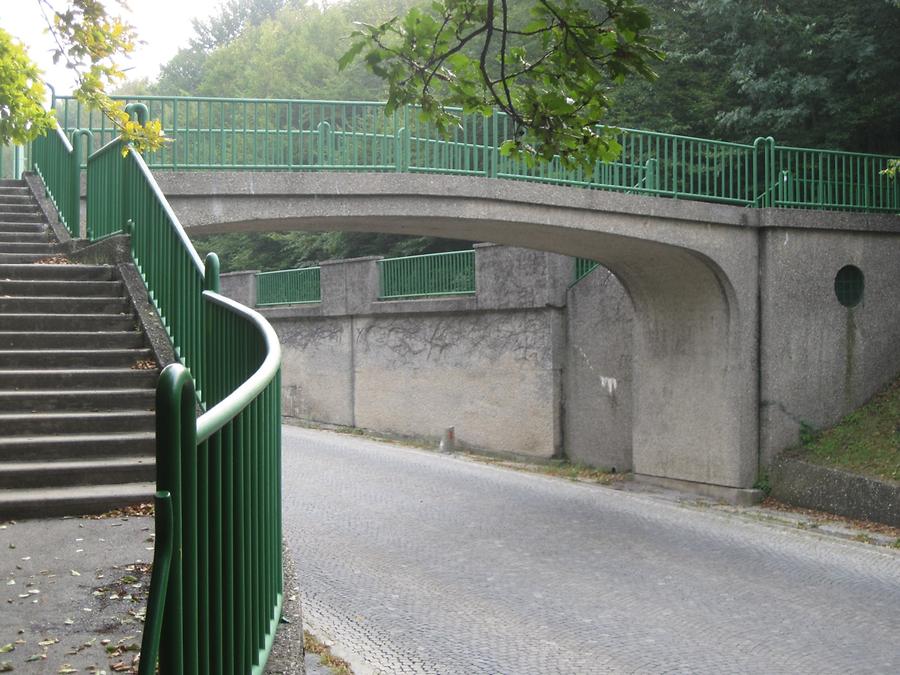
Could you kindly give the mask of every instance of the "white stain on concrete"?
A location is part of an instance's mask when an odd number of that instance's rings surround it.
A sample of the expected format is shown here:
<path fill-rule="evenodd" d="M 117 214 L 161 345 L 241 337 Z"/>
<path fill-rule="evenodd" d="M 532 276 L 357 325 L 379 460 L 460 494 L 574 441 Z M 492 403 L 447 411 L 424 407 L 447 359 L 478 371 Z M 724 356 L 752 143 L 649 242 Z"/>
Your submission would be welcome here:
<path fill-rule="evenodd" d="M 601 376 L 600 380 L 601 382 L 601 387 L 607 391 L 610 396 L 617 390 L 618 383 L 616 378 L 610 377 Z"/>

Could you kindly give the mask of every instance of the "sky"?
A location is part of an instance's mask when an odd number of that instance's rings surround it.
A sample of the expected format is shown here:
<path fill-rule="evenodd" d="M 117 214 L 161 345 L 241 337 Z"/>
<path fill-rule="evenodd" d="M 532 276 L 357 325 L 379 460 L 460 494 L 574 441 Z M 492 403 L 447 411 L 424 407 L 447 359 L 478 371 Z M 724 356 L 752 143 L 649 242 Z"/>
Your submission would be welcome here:
<path fill-rule="evenodd" d="M 192 33 L 192 18 L 206 18 L 214 13 L 223 0 L 129 0 L 127 11 L 112 1 L 104 2 L 109 13 L 122 16 L 136 28 L 139 38 L 146 43 L 137 46 L 129 62 L 121 64 L 126 68 L 132 68 L 126 72 L 129 79 L 156 76 L 160 66 L 168 61 L 180 47 L 186 46 Z M 64 67 L 53 65 L 50 51 L 54 44 L 50 36 L 45 34 L 46 25 L 37 0 L 0 0 L 0 26 L 24 43 L 31 57 L 44 71 L 46 81 L 54 86 L 59 94 L 69 93 L 73 87 L 73 79 Z M 62 0 L 51 0 L 54 7 L 63 8 L 66 3 Z"/>

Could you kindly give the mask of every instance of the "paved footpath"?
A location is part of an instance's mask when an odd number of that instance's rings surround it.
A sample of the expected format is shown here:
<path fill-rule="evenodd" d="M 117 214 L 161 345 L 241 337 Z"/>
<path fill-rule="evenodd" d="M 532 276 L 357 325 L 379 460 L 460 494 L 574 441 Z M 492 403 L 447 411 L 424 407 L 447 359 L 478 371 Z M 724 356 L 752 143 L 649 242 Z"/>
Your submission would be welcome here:
<path fill-rule="evenodd" d="M 306 624 L 354 665 L 355 672 L 534 675 L 549 673 L 788 673 L 793 674 L 900 673 L 900 551 L 770 524 L 711 509 L 692 508 L 657 497 L 492 467 L 457 458 L 347 436 L 285 426 L 284 431 L 284 529 L 296 562 Z"/>

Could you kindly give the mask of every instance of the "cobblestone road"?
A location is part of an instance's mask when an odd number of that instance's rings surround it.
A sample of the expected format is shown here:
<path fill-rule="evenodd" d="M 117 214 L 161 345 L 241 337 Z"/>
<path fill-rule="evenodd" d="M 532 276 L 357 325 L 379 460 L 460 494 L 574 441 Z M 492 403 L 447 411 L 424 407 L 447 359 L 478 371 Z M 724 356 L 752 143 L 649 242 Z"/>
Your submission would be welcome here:
<path fill-rule="evenodd" d="M 526 675 L 552 673 L 792 673 L 900 673 L 900 551 L 779 527 L 709 510 L 692 509 L 654 497 L 485 466 L 457 458 L 330 433 L 285 427 L 284 432 L 284 529 L 297 564 L 305 621 L 320 636 L 335 641 L 335 650 L 353 663 L 357 672 Z"/>

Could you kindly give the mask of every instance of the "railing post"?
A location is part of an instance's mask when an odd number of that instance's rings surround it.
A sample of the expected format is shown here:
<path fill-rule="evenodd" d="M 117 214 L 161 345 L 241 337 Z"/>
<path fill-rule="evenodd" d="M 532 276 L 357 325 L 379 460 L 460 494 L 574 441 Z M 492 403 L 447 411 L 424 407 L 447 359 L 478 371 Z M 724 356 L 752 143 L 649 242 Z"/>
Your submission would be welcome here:
<path fill-rule="evenodd" d="M 317 125 L 318 139 L 318 146 L 319 162 L 320 166 L 324 168 L 328 164 L 327 159 L 331 127 L 330 123 L 326 121 L 322 121 Z"/>
<path fill-rule="evenodd" d="M 193 383 L 186 368 L 176 362 L 167 366 L 161 373 L 156 390 L 157 490 L 170 492 L 173 519 L 172 536 L 173 556 L 164 605 L 159 668 L 160 673 L 196 673 L 196 663 L 185 662 L 185 646 L 191 647 L 196 657 L 197 612 L 196 563 L 197 533 L 192 524 L 196 522 L 196 474 L 191 468 L 196 452 L 196 414 Z"/>
<path fill-rule="evenodd" d="M 767 174 L 770 178 L 770 181 L 773 181 L 777 170 L 776 163 L 776 157 L 775 140 L 771 135 L 765 138 L 767 150 Z M 774 192 L 770 196 L 768 206 L 775 206 Z"/>
<path fill-rule="evenodd" d="M 655 158 L 647 159 L 645 166 L 645 186 L 647 191 L 655 191 L 657 183 L 656 176 L 656 172 L 658 169 L 658 162 Z"/>
<path fill-rule="evenodd" d="M 405 125 L 398 128 L 395 134 L 395 164 L 397 172 L 408 172 L 411 161 L 411 143 L 409 127 Z"/>
<path fill-rule="evenodd" d="M 125 106 L 125 111 L 129 116 L 133 116 L 141 125 L 146 124 L 149 118 L 149 111 L 147 105 L 143 103 L 131 103 Z"/>
<path fill-rule="evenodd" d="M 204 263 L 204 290 L 208 290 L 217 293 L 220 291 L 220 262 L 216 252 L 209 252 L 205 258 Z"/>
<path fill-rule="evenodd" d="M 499 138 L 497 112 L 494 112 L 491 116 L 491 136 L 490 143 L 485 143 L 486 150 L 489 150 L 489 163 L 485 166 L 488 177 L 496 178 L 498 174 L 499 152 Z"/>
<path fill-rule="evenodd" d="M 763 156 L 762 179 L 763 180 L 762 191 L 752 202 L 757 203 L 760 208 L 771 207 L 775 201 L 773 193 L 776 186 L 773 184 L 775 173 L 775 142 L 773 137 L 757 137 L 753 144 L 754 152 L 753 156 L 754 178 L 757 185 L 760 177 L 760 169 L 758 162 L 761 145 Z"/>
<path fill-rule="evenodd" d="M 174 523 L 171 494 L 166 491 L 158 491 L 155 496 L 155 525 L 154 562 L 151 580 L 151 592 L 148 598 L 146 615 L 141 645 L 139 675 L 155 675 L 166 602 L 166 595 L 173 554 L 173 537 Z"/>

